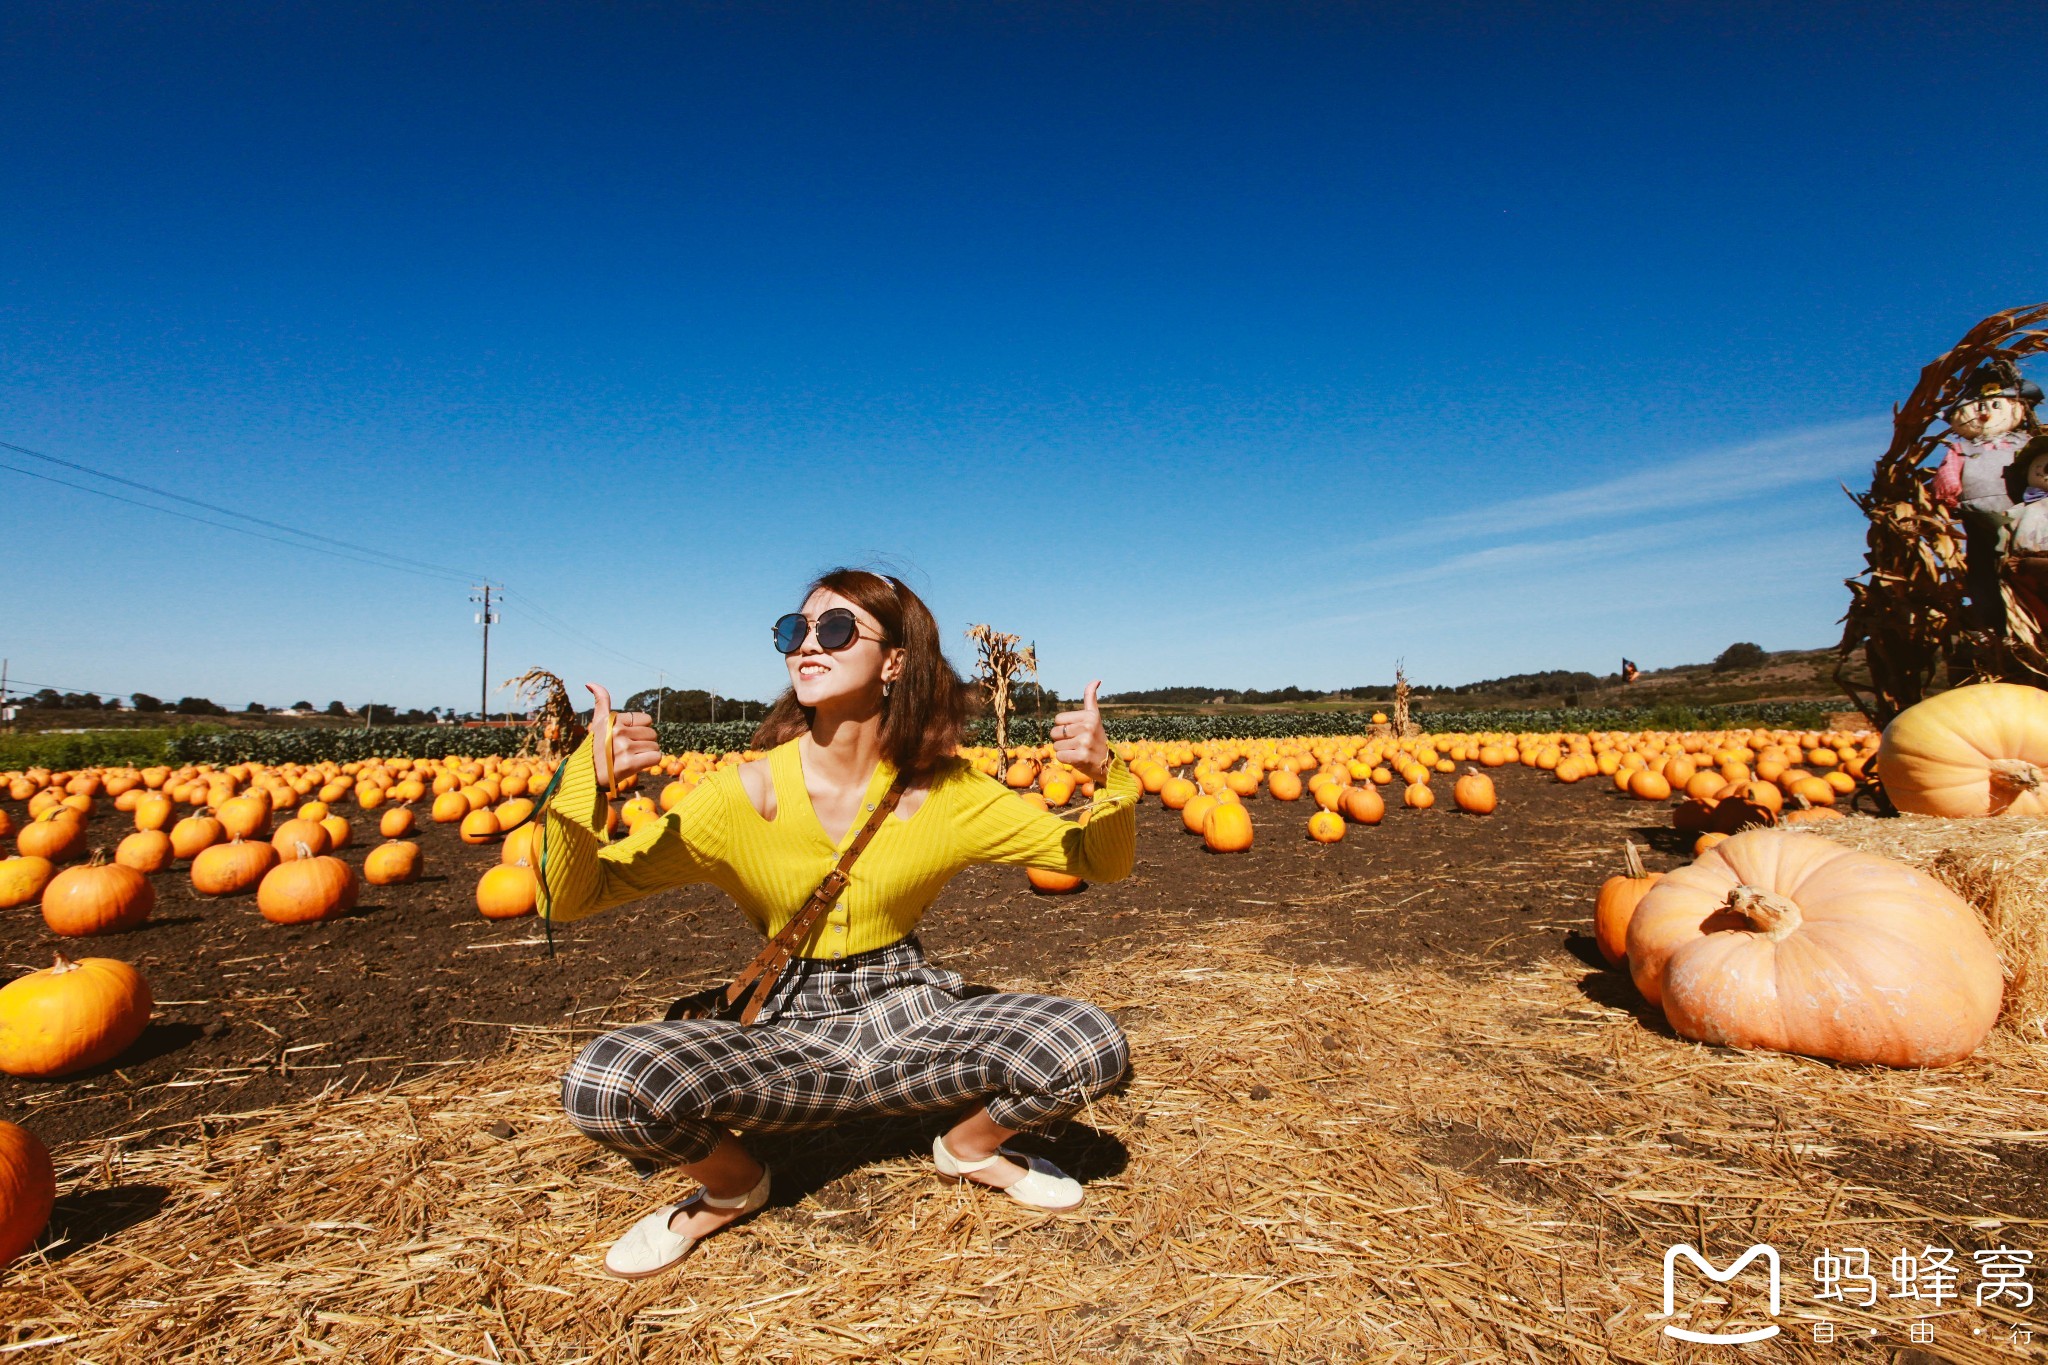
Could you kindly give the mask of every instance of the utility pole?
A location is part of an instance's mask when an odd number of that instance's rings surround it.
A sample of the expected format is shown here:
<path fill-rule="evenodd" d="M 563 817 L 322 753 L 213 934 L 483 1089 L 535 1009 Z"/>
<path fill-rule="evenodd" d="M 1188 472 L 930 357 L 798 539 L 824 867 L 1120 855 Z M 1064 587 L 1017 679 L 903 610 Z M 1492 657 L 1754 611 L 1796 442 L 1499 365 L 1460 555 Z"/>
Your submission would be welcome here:
<path fill-rule="evenodd" d="M 657 706 L 655 717 L 656 726 L 662 722 L 662 716 L 663 702 L 665 698 L 665 671 L 658 671 Z"/>
<path fill-rule="evenodd" d="M 482 608 L 474 618 L 482 627 L 482 663 L 479 716 L 482 721 L 488 722 L 488 696 L 489 684 L 488 643 L 490 626 L 498 621 L 498 616 L 491 609 L 491 594 L 500 590 L 498 585 L 485 583 L 472 586 L 473 594 L 469 600 L 481 603 Z"/>
<path fill-rule="evenodd" d="M 710 698 L 710 715 L 711 721 L 715 723 L 717 719 L 717 714 L 718 696 L 713 693 Z"/>

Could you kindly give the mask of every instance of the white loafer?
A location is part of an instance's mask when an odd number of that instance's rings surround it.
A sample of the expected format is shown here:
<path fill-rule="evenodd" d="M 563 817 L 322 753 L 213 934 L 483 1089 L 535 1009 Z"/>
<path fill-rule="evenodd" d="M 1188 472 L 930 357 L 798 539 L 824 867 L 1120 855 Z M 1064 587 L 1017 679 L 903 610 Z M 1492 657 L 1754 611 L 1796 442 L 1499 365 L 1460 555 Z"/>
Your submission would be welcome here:
<path fill-rule="evenodd" d="M 1047 1211 L 1066 1211 L 1078 1207 L 1084 1200 L 1083 1187 L 1049 1161 L 1005 1148 L 982 1160 L 963 1162 L 954 1157 L 944 1144 L 943 1134 L 934 1138 L 933 1149 L 935 1163 L 942 1178 L 958 1182 L 967 1174 L 988 1168 L 1006 1157 L 1026 1168 L 1026 1173 L 1010 1185 L 998 1191 L 1031 1208 Z"/>
<path fill-rule="evenodd" d="M 700 1205 L 719 1210 L 739 1210 L 742 1217 L 755 1213 L 767 1203 L 772 1174 L 764 1163 L 758 1184 L 741 1197 L 721 1199 L 700 1190 L 687 1201 L 665 1205 L 639 1220 L 610 1247 L 604 1260 L 604 1270 L 621 1279 L 643 1279 L 662 1272 L 677 1264 L 690 1250 L 697 1239 L 674 1231 L 669 1224 L 677 1212 Z"/>

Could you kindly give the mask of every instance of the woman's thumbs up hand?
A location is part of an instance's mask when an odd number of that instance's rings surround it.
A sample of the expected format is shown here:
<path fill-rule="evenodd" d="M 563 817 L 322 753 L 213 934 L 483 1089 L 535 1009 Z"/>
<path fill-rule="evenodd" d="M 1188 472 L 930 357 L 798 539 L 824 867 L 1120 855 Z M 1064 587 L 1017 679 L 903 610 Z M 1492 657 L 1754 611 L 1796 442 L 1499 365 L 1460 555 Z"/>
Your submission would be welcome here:
<path fill-rule="evenodd" d="M 614 788 L 618 781 L 657 765 L 662 757 L 650 715 L 638 712 L 614 713 L 608 689 L 594 683 L 585 683 L 594 699 L 590 731 L 593 745 L 593 758 L 599 783 Z"/>
<path fill-rule="evenodd" d="M 1110 756 L 1109 748 L 1097 698 L 1101 680 L 1094 680 L 1087 687 L 1080 709 L 1061 712 L 1055 716 L 1052 734 L 1055 757 L 1091 781 L 1100 783 L 1106 780 Z"/>

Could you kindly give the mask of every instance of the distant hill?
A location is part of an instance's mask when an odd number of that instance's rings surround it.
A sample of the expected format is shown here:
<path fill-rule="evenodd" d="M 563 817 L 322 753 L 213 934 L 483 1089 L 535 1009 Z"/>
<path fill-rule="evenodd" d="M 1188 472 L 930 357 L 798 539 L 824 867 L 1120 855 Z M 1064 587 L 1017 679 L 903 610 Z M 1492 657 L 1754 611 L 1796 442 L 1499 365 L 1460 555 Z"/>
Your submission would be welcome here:
<path fill-rule="evenodd" d="M 1704 706 L 1751 701 L 1841 700 L 1846 708 L 1850 703 L 1834 681 L 1835 650 L 1826 648 L 1770 652 L 1733 650 L 1720 661 L 1645 671 L 1628 684 L 1619 675 L 1560 670 L 1520 674 L 1459 685 L 1415 685 L 1413 705 L 1427 711 L 1580 707 Z M 1131 711 L 1184 710 L 1202 713 L 1263 709 L 1304 710 L 1348 710 L 1391 705 L 1392 688 L 1391 682 L 1323 693 L 1292 686 L 1271 691 L 1186 686 L 1111 694 L 1101 698 L 1105 707 Z"/>

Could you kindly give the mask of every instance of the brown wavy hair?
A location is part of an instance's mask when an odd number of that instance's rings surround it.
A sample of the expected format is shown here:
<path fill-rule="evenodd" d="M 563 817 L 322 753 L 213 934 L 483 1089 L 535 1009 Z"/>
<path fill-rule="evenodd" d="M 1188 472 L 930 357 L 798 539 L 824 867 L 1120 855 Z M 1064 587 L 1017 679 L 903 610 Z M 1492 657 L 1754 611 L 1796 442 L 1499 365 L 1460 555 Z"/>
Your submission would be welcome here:
<path fill-rule="evenodd" d="M 915 779 L 927 776 L 939 761 L 956 753 L 963 736 L 968 706 L 967 689 L 944 655 L 938 625 L 924 602 L 898 578 L 844 566 L 821 575 L 804 590 L 804 600 L 822 588 L 861 606 L 881 626 L 887 647 L 902 647 L 906 655 L 904 667 L 883 702 L 882 748 L 898 772 Z M 813 711 L 801 705 L 790 688 L 776 700 L 751 740 L 755 749 L 771 748 L 810 731 Z"/>

